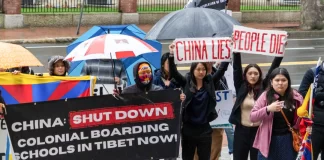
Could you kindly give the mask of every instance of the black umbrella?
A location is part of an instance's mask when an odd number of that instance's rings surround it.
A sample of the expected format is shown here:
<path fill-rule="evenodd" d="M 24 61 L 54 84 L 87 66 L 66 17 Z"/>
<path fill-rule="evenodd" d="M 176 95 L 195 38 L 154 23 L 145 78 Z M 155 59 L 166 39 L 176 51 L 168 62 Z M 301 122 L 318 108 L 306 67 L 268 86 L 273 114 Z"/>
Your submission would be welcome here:
<path fill-rule="evenodd" d="M 231 37 L 233 30 L 233 25 L 240 25 L 240 23 L 236 20 L 230 16 L 220 11 L 212 9 L 204 8 L 188 8 L 173 12 L 172 12 L 164 17 L 155 24 L 147 34 L 145 38 L 147 39 L 162 40 L 168 40 L 178 38 L 185 38 L 208 37 Z"/>

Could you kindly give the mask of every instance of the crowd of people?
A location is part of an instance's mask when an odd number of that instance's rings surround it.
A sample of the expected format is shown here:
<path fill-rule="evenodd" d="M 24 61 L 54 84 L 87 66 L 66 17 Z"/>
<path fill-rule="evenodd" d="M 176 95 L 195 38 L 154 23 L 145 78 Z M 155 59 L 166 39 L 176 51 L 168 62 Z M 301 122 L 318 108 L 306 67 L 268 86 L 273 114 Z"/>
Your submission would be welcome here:
<path fill-rule="evenodd" d="M 299 128 L 297 110 L 301 105 L 309 87 L 314 80 L 315 74 L 314 68 L 307 71 L 301 83 L 299 91 L 291 88 L 291 78 L 286 68 L 279 68 L 283 57 L 275 57 L 270 68 L 264 77 L 260 67 L 256 64 L 249 64 L 243 70 L 242 66 L 241 53 L 233 53 L 233 63 L 225 62 L 220 63 L 204 62 L 192 63 L 189 72 L 183 75 L 178 72 L 174 59 L 174 44 L 170 44 L 169 51 L 161 56 L 161 68 L 154 71 L 148 62 L 139 62 L 133 67 L 134 85 L 126 86 L 127 80 L 125 68 L 120 60 L 93 60 L 87 61 L 80 75 L 89 75 L 96 76 L 99 83 L 125 85 L 122 91 L 114 90 L 115 96 L 130 93 L 147 93 L 151 91 L 181 89 L 180 99 L 182 103 L 183 113 L 182 117 L 181 138 L 182 160 L 217 160 L 221 155 L 224 128 L 213 128 L 209 123 L 218 117 L 215 107 L 217 105 L 215 91 L 220 90 L 232 90 L 234 105 L 231 114 L 229 118 L 230 127 L 226 127 L 225 131 L 227 136 L 229 152 L 235 160 L 247 160 L 248 156 L 252 160 L 291 160 L 296 159 L 297 153 L 293 146 L 290 127 Z M 322 62 L 318 78 L 318 83 L 315 98 L 313 127 L 308 129 L 312 136 L 314 160 L 318 155 L 324 151 L 324 67 Z M 66 76 L 70 68 L 70 63 L 61 56 L 52 56 L 48 61 L 48 71 L 51 76 Z M 6 71 L 15 74 L 35 74 L 29 67 L 12 68 Z M 5 100 L 0 96 L 0 114 L 5 113 Z"/>

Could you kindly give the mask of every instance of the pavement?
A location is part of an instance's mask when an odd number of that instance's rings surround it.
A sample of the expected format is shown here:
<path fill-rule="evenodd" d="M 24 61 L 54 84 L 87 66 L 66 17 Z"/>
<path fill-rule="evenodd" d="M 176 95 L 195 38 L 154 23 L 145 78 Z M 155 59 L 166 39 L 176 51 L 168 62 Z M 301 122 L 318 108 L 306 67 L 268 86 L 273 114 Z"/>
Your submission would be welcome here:
<path fill-rule="evenodd" d="M 82 26 L 80 29 L 80 34 L 76 35 L 77 26 L 72 27 L 42 27 L 32 28 L 10 29 L 0 29 L 0 41 L 13 43 L 20 44 L 25 44 L 24 46 L 30 50 L 34 49 L 33 53 L 37 54 L 39 58 L 44 58 L 44 65 L 49 55 L 46 54 L 56 54 L 61 53 L 65 55 L 65 47 L 54 46 L 53 48 L 49 45 L 53 45 L 56 43 L 63 43 L 59 45 L 65 45 L 75 40 L 76 39 L 92 27 L 93 26 Z M 299 23 L 242 23 L 243 26 L 259 29 L 270 30 L 286 30 L 289 34 L 289 38 L 296 38 L 289 43 L 290 48 L 287 52 L 287 56 L 285 56 L 288 61 L 302 60 L 308 62 L 314 59 L 314 57 L 322 56 L 323 50 L 324 40 L 310 40 L 304 41 L 299 39 L 310 38 L 324 38 L 324 31 L 303 31 L 299 29 Z M 301 79 L 295 77 L 301 77 L 306 70 L 306 68 L 310 66 L 305 65 L 301 65 L 297 63 L 293 65 L 289 64 L 286 66 L 292 74 L 293 79 Z M 231 160 L 230 156 L 228 153 L 226 133 L 224 135 L 222 146 L 222 151 L 221 155 L 220 160 Z M 261 62 L 266 61 L 272 62 L 272 58 L 257 57 L 258 56 L 253 55 L 253 57 L 247 55 L 243 62 L 249 63 L 253 61 Z M 147 32 L 151 29 L 153 25 L 138 25 L 143 31 Z M 46 43 L 47 46 L 34 46 L 34 44 L 38 44 L 40 43 Z M 302 50 L 307 49 L 308 54 L 306 55 Z M 303 70 L 299 73 L 294 70 Z M 167 44 L 163 47 L 167 50 Z M 300 84 L 297 81 L 293 84 Z M 308 48 L 313 46 L 313 49 Z M 43 49 L 47 47 L 47 50 Z M 263 61 L 259 60 L 263 58 Z"/>
<path fill-rule="evenodd" d="M 72 42 L 85 32 L 93 26 L 84 26 L 80 27 L 79 35 L 76 34 L 77 28 L 76 26 L 72 27 L 43 27 L 31 28 L 9 29 L 0 29 L 0 41 L 5 42 L 20 44 L 33 43 L 63 43 Z M 259 29 L 270 30 L 286 30 L 289 34 L 289 38 L 299 38 L 303 37 L 320 38 L 324 37 L 324 31 L 303 31 L 299 29 L 299 23 L 242 23 L 243 26 Z M 143 31 L 147 32 L 151 29 L 153 25 L 148 24 L 146 25 L 138 25 Z"/>

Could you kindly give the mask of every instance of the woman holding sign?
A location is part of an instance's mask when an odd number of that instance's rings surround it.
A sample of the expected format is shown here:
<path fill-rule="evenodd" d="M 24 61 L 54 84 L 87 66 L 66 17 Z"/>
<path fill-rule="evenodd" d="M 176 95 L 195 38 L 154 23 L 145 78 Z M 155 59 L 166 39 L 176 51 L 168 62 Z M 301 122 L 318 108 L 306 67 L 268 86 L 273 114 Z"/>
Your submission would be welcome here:
<path fill-rule="evenodd" d="M 212 75 L 207 74 L 207 64 L 202 62 L 194 63 L 191 64 L 190 72 L 184 77 L 177 71 L 174 60 L 174 55 L 173 50 L 175 46 L 172 43 L 169 47 L 170 51 L 169 64 L 171 76 L 175 78 L 175 79 L 183 89 L 183 91 L 186 97 L 182 104 L 183 108 L 183 116 L 182 139 L 182 156 L 183 160 L 193 160 L 196 148 L 198 154 L 199 160 L 210 160 L 211 146 L 212 136 L 211 138 L 212 129 L 209 123 L 210 122 L 217 118 L 217 113 L 215 109 L 216 103 L 216 99 L 214 83 L 219 81 L 226 71 L 229 64 L 228 62 L 221 64 L 217 72 Z"/>
<path fill-rule="evenodd" d="M 258 160 L 291 160 L 296 159 L 297 153 L 293 147 L 293 141 L 292 134 L 290 130 L 290 125 L 299 128 L 299 123 L 297 123 L 297 108 L 301 105 L 303 101 L 303 97 L 295 90 L 291 88 L 291 80 L 288 71 L 284 68 L 277 68 L 269 75 L 269 89 L 263 93 L 261 95 L 256 102 L 251 112 L 250 118 L 252 122 L 257 123 L 262 120 L 262 124 L 259 128 L 254 142 L 253 147 L 259 149 Z"/>
<path fill-rule="evenodd" d="M 234 84 L 236 91 L 237 98 L 232 110 L 229 120 L 230 123 L 236 125 L 234 135 L 234 141 L 233 156 L 234 160 L 247 160 L 250 152 L 250 160 L 256 160 L 257 158 L 258 150 L 252 147 L 260 122 L 251 122 L 250 117 L 250 113 L 257 99 L 267 86 L 268 80 L 268 76 L 266 76 L 264 80 L 262 78 L 262 72 L 260 68 L 257 64 L 250 64 L 245 68 L 243 73 L 241 58 L 241 53 L 233 53 Z M 270 74 L 275 68 L 279 67 L 283 57 L 276 57 L 273 61 L 267 75 Z"/>

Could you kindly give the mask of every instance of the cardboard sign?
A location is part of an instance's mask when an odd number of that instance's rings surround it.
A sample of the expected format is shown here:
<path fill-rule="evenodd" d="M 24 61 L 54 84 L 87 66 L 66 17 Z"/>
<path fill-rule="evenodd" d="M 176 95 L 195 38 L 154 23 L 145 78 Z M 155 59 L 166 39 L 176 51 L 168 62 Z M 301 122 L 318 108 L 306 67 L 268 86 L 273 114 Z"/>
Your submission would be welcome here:
<path fill-rule="evenodd" d="M 287 32 L 283 31 L 267 30 L 262 30 L 256 29 L 240 26 L 234 26 L 233 37 L 234 42 L 233 47 L 233 52 L 249 53 L 254 54 L 258 54 L 270 56 L 283 57 L 285 52 L 285 45 L 287 41 Z"/>
<path fill-rule="evenodd" d="M 181 64 L 197 62 L 208 62 L 225 61 L 230 62 L 232 58 L 231 43 L 231 39 L 229 38 L 185 38 L 181 39 L 176 39 L 174 42 L 175 46 L 174 50 L 175 62 L 177 64 Z"/>
<path fill-rule="evenodd" d="M 214 128 L 219 125 L 222 125 L 229 124 L 229 117 L 230 115 L 234 104 L 233 103 L 233 95 L 231 90 L 219 90 L 215 92 L 216 96 L 217 105 L 216 106 L 216 110 L 218 114 L 218 116 L 214 121 L 210 122 L 210 125 Z"/>

